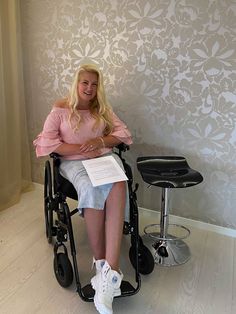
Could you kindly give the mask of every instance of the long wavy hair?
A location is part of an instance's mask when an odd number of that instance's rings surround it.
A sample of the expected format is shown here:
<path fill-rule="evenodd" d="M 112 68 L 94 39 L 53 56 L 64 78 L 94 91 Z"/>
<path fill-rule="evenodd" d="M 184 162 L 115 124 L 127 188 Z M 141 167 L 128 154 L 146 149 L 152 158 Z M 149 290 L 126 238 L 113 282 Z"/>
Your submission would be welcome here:
<path fill-rule="evenodd" d="M 68 104 L 71 112 L 69 117 L 70 125 L 72 117 L 75 117 L 77 121 L 76 125 L 73 129 L 74 131 L 78 131 L 81 120 L 81 117 L 77 108 L 79 104 L 78 89 L 78 84 L 80 80 L 82 73 L 87 72 L 93 73 L 97 74 L 98 79 L 97 92 L 95 98 L 91 101 L 89 109 L 91 113 L 95 120 L 94 128 L 99 127 L 100 123 L 104 123 L 105 127 L 104 131 L 104 135 L 108 135 L 112 130 L 113 126 L 112 121 L 112 109 L 108 102 L 107 102 L 105 93 L 103 80 L 103 76 L 101 72 L 95 65 L 91 64 L 84 64 L 77 70 L 71 87 L 70 92 L 68 99 Z"/>

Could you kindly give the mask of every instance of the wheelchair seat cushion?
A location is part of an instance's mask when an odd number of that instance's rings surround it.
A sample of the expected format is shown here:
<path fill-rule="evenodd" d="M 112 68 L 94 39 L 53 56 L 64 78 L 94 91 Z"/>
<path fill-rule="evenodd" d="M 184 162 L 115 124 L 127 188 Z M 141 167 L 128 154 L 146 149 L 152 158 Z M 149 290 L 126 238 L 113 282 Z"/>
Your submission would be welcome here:
<path fill-rule="evenodd" d="M 66 196 L 75 200 L 78 200 L 78 196 L 76 191 L 72 183 L 65 178 L 61 175 L 60 174 L 58 180 L 59 182 L 58 189 Z"/>
<path fill-rule="evenodd" d="M 100 210 L 104 210 L 106 200 L 111 190 L 113 185 L 112 183 L 98 186 L 94 187 L 91 182 L 81 160 L 61 160 L 60 167 L 60 172 L 63 177 L 68 180 L 72 183 L 77 193 L 78 197 L 78 208 L 79 214 L 83 216 L 83 212 L 84 208 L 94 208 Z M 125 220 L 129 222 L 129 207 L 128 186 L 126 189 L 126 192 Z M 117 154 L 112 154 L 117 161 L 122 168 L 124 168 L 120 159 Z"/>

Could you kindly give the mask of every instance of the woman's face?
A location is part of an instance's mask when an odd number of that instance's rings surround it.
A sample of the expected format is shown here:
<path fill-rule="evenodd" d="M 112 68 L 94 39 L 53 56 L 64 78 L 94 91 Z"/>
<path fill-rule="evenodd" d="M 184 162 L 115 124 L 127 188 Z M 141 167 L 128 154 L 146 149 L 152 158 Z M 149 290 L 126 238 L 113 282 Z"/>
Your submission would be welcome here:
<path fill-rule="evenodd" d="M 98 79 L 98 75 L 95 73 L 85 72 L 81 74 L 80 77 L 78 84 L 78 89 L 79 105 L 84 107 L 88 107 L 90 102 L 96 97 L 97 91 Z"/>

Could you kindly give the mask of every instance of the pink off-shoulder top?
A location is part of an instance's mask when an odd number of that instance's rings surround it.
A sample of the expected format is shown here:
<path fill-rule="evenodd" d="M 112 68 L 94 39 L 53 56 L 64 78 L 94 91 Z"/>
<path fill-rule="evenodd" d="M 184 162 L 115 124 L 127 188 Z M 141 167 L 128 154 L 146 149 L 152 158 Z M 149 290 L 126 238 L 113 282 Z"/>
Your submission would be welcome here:
<path fill-rule="evenodd" d="M 79 110 L 82 119 L 80 123 L 79 130 L 75 131 L 71 128 L 69 121 L 69 116 L 70 112 L 68 108 L 54 107 L 47 117 L 42 131 L 33 142 L 36 148 L 36 153 L 37 157 L 49 155 L 52 152 L 63 143 L 74 144 L 81 144 L 92 138 L 103 136 L 104 126 L 102 123 L 97 127 L 93 128 L 95 121 L 89 110 Z M 110 135 L 111 135 L 117 138 L 122 142 L 128 145 L 132 144 L 131 134 L 127 127 L 117 116 L 113 111 L 112 117 L 113 119 L 113 129 Z M 80 159 L 84 159 L 86 155 L 79 154 L 77 155 L 63 156 L 63 159 L 71 160 Z M 95 157 L 103 155 L 111 151 L 111 148 L 103 148 L 95 152 L 97 152 Z M 71 122 L 72 126 L 77 122 L 72 118 Z"/>

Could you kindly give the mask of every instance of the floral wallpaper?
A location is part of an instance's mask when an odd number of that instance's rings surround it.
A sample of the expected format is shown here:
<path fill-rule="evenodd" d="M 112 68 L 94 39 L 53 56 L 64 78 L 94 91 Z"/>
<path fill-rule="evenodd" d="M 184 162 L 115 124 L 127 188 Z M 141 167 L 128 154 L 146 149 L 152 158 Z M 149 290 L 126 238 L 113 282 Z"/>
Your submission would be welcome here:
<path fill-rule="evenodd" d="M 236 0 L 81 0 L 21 0 L 22 34 L 22 42 L 24 53 L 24 70 L 27 107 L 31 142 L 40 131 L 45 118 L 55 100 L 67 94 L 74 73 L 80 63 L 91 62 L 96 63 L 103 70 L 108 98 L 115 111 L 128 125 L 133 135 L 134 143 L 127 155 L 127 159 L 133 167 L 135 182 L 139 182 L 138 200 L 139 206 L 155 210 L 160 210 L 160 190 L 156 187 L 148 187 L 142 180 L 136 168 L 136 157 L 143 155 L 178 155 L 185 156 L 192 167 L 200 171 L 204 178 L 204 182 L 192 188 L 173 190 L 172 205 L 172 214 L 236 229 L 236 42 Z M 36 159 L 32 145 L 33 181 L 43 182 L 43 168 L 45 159 Z"/>

